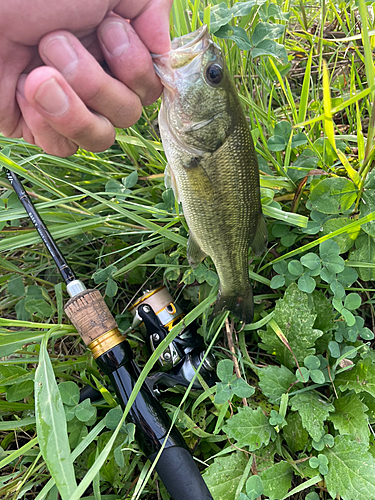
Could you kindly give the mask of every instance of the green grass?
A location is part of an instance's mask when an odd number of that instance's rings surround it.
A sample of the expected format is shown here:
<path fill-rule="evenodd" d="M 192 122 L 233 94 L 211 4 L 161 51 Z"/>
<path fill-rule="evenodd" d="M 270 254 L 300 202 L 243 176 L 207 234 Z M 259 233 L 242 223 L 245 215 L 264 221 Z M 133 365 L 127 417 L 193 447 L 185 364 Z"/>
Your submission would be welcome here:
<path fill-rule="evenodd" d="M 161 396 L 197 459 L 216 500 L 245 500 L 251 498 L 251 476 L 259 472 L 265 497 L 316 500 L 348 495 L 348 485 L 338 485 L 339 469 L 334 457 L 339 457 L 349 479 L 355 467 L 368 495 L 353 493 L 353 500 L 375 497 L 375 487 L 371 479 L 375 465 L 369 444 L 374 442 L 375 404 L 375 367 L 370 333 L 374 331 L 375 214 L 373 162 L 374 154 L 374 73 L 372 52 L 375 30 L 364 0 L 337 5 L 330 1 L 313 4 L 268 1 L 229 23 L 245 29 L 252 44 L 260 21 L 285 26 L 285 31 L 275 42 L 285 47 L 288 61 L 241 51 L 232 40 L 216 37 L 235 81 L 250 124 L 260 165 L 262 201 L 269 232 L 269 252 L 250 261 L 249 272 L 254 285 L 255 322 L 233 336 L 235 357 L 241 377 L 256 390 L 245 408 L 230 374 L 218 377 L 228 392 L 228 403 L 215 402 L 217 388 L 197 392 L 168 390 Z M 123 331 L 130 327 L 132 318 L 126 308 L 144 289 L 166 284 L 188 315 L 169 335 L 171 340 L 185 326 L 195 319 L 205 344 L 218 360 L 233 359 L 223 316 L 212 321 L 211 312 L 217 288 L 213 263 L 208 258 L 196 273 L 191 273 L 186 256 L 187 226 L 180 208 L 164 186 L 165 155 L 155 125 L 160 102 L 145 108 L 139 122 L 128 130 L 118 130 L 116 143 L 107 152 L 96 154 L 83 151 L 64 159 L 53 157 L 19 139 L 0 138 L 0 166 L 18 173 L 63 254 L 86 286 L 99 288 Z M 103 376 L 62 312 L 68 296 L 52 261 L 2 172 L 0 176 L 0 388 L 2 395 L 0 402 L 0 497 L 6 499 L 58 499 L 56 483 L 63 498 L 117 499 L 122 498 L 168 499 L 168 495 L 134 441 L 126 442 L 120 420 L 110 425 L 107 414 L 117 406 L 112 393 L 100 385 L 104 398 L 90 407 L 91 417 L 68 421 L 65 442 L 74 464 L 64 486 L 61 481 L 62 455 L 54 452 L 47 435 L 36 431 L 34 379 L 39 380 L 44 369 L 52 392 L 67 381 L 78 386 L 104 384 Z M 217 2 L 176 0 L 171 15 L 171 34 L 176 37 L 200 26 L 200 18 L 212 24 Z M 161 353 L 150 355 L 136 330 L 128 337 L 142 371 L 132 398 Z M 317 415 L 317 429 L 310 428 L 302 407 Z M 263 441 L 256 447 L 251 437 L 251 427 L 260 429 Z M 250 428 L 247 436 L 235 434 L 230 423 L 233 418 L 240 428 Z M 63 415 L 47 405 L 42 411 L 51 411 L 58 429 Z M 343 454 L 340 442 L 360 461 L 359 467 Z M 327 434 L 337 441 L 318 444 Z M 328 456 L 328 473 L 324 467 L 322 456 Z M 322 460 L 316 468 L 310 459 Z M 236 452 L 231 443 L 247 452 Z"/>

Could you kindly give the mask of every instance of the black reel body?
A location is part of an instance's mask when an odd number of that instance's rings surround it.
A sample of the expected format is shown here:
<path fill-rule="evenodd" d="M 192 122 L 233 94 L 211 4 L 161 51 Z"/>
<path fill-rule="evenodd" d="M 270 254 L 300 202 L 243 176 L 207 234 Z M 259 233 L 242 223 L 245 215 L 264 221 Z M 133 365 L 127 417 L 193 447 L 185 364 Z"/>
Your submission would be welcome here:
<path fill-rule="evenodd" d="M 202 341 L 196 330 L 196 326 L 192 324 L 181 332 L 166 348 L 158 359 L 162 371 L 148 376 L 148 384 L 153 389 L 157 386 L 162 385 L 168 387 L 179 385 L 186 387 L 190 384 L 201 363 L 200 374 L 209 386 L 213 386 L 216 380 L 215 372 L 216 362 L 215 357 L 211 354 L 206 355 Z M 145 336 L 152 352 L 156 349 L 165 338 L 173 327 L 182 319 L 184 315 L 179 305 L 174 302 L 166 287 L 163 287 L 146 292 L 130 309 L 134 317 L 133 328 L 139 327 Z M 196 377 L 192 386 L 195 390 L 203 388 Z"/>

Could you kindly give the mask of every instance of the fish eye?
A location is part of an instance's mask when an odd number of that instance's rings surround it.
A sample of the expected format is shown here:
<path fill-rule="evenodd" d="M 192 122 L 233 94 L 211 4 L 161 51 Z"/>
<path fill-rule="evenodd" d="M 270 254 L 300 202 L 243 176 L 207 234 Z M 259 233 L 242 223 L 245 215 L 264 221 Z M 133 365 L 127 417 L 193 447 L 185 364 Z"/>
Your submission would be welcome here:
<path fill-rule="evenodd" d="M 223 74 L 223 70 L 221 66 L 216 63 L 212 63 L 214 64 L 209 65 L 206 70 L 206 78 L 209 83 L 217 85 L 221 82 Z"/>

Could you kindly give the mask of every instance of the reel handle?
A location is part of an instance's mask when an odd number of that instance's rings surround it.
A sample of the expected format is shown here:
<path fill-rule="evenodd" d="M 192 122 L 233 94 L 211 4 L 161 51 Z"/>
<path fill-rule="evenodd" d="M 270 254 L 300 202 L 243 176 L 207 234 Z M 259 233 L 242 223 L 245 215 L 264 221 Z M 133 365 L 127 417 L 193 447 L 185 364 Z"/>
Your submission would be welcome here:
<path fill-rule="evenodd" d="M 184 448 L 178 447 L 171 447 L 167 449 L 164 449 L 159 459 L 155 468 L 157 472 L 168 492 L 174 500 L 213 500 L 208 488 L 197 467 L 189 451 Z M 151 461 L 154 457 L 149 457 Z"/>

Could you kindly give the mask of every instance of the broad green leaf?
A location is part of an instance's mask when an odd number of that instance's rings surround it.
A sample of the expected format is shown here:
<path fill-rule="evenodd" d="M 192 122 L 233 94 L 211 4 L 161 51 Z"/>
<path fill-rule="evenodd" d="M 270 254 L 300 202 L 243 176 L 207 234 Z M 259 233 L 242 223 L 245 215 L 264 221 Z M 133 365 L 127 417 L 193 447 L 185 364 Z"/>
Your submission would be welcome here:
<path fill-rule="evenodd" d="M 124 183 L 125 188 L 129 189 L 135 186 L 138 180 L 138 172 L 135 170 L 123 180 L 123 185 Z"/>
<path fill-rule="evenodd" d="M 298 369 L 296 369 L 296 374 L 295 372 L 296 377 L 299 381 L 303 383 L 307 383 L 308 382 L 310 377 L 310 373 L 308 369 L 302 366 Z"/>
<path fill-rule="evenodd" d="M 340 357 L 341 353 L 339 344 L 335 341 L 330 341 L 328 346 L 331 356 L 336 359 Z"/>
<path fill-rule="evenodd" d="M 279 500 L 283 498 L 287 493 L 291 486 L 293 468 L 285 460 L 276 464 L 260 473 L 264 488 L 264 495 L 270 499 L 268 500 Z"/>
<path fill-rule="evenodd" d="M 356 240 L 355 244 L 356 248 L 350 252 L 349 257 L 349 261 L 362 262 L 370 263 L 375 264 L 375 244 L 374 240 L 370 235 L 366 234 L 361 234 Z M 375 280 L 375 268 L 369 267 L 358 267 L 357 270 L 359 276 L 362 280 L 367 281 Z"/>
<path fill-rule="evenodd" d="M 342 272 L 345 267 L 345 261 L 339 255 L 340 250 L 338 244 L 331 239 L 321 243 L 319 247 L 319 251 L 323 267 L 324 265 L 326 269 L 330 274 L 338 273 Z"/>
<path fill-rule="evenodd" d="M 351 440 L 366 444 L 369 444 L 369 437 L 368 418 L 365 412 L 368 410 L 367 405 L 363 404 L 360 398 L 357 394 L 350 394 L 346 396 L 342 396 L 334 401 L 335 412 L 329 416 L 329 420 L 333 423 L 334 427 L 339 431 L 340 435 L 350 435 Z"/>
<path fill-rule="evenodd" d="M 292 148 L 296 148 L 307 143 L 308 141 L 307 135 L 303 133 L 299 133 L 292 137 L 292 141 L 291 144 Z"/>
<path fill-rule="evenodd" d="M 233 26 L 229 24 L 225 24 L 227 25 L 221 26 L 219 30 L 215 32 L 215 36 L 225 39 L 230 39 L 234 41 L 237 45 L 240 50 L 250 50 L 252 47 L 252 45 L 245 30 L 242 28 L 237 26 Z"/>
<path fill-rule="evenodd" d="M 219 361 L 219 362 L 217 366 L 217 374 L 220 380 L 224 383 L 228 383 L 232 380 L 233 376 L 234 365 L 232 360 L 226 359 Z"/>
<path fill-rule="evenodd" d="M 16 384 L 9 387 L 6 393 L 6 397 L 7 401 L 12 402 L 19 401 L 25 398 L 31 394 L 33 394 L 32 393 L 34 389 L 34 383 L 31 381 L 26 381 L 19 384 Z"/>
<path fill-rule="evenodd" d="M 25 302 L 25 308 L 30 314 L 35 315 L 40 318 L 41 317 L 46 317 L 46 318 L 50 317 L 53 312 L 53 310 L 51 306 L 45 300 L 41 299 L 26 299 Z"/>
<path fill-rule="evenodd" d="M 315 270 L 320 268 L 321 264 L 321 260 L 317 254 L 311 252 L 302 256 L 300 260 L 301 264 L 311 270 Z"/>
<path fill-rule="evenodd" d="M 269 150 L 272 151 L 276 152 L 280 151 L 284 151 L 287 145 L 287 143 L 283 137 L 278 135 L 274 135 L 268 139 L 267 144 Z"/>
<path fill-rule="evenodd" d="M 9 294 L 19 297 L 22 297 L 25 293 L 25 287 L 22 278 L 19 276 L 12 276 L 8 282 L 8 284 L 7 289 Z"/>
<path fill-rule="evenodd" d="M 310 370 L 314 370 L 319 369 L 320 365 L 320 361 L 318 357 L 313 355 L 309 355 L 311 356 L 307 356 L 304 360 L 304 366 Z"/>
<path fill-rule="evenodd" d="M 297 284 L 299 289 L 303 292 L 310 294 L 314 291 L 316 286 L 316 282 L 312 277 L 305 274 L 304 274 L 298 279 Z"/>
<path fill-rule="evenodd" d="M 255 47 L 263 41 L 268 40 L 274 40 L 279 38 L 283 35 L 285 30 L 285 26 L 281 24 L 258 22 L 255 27 L 254 31 L 252 35 L 251 40 Z"/>
<path fill-rule="evenodd" d="M 345 298 L 344 303 L 344 307 L 345 307 L 351 311 L 355 310 L 359 308 L 361 304 L 361 297 L 356 293 L 349 293 Z"/>
<path fill-rule="evenodd" d="M 360 228 L 355 228 L 355 229 L 348 231 L 333 238 L 333 239 L 338 245 L 340 250 L 340 254 L 347 252 L 353 245 L 360 232 Z M 336 230 L 346 226 L 352 223 L 352 219 L 342 218 L 337 219 L 331 219 L 327 221 L 323 224 L 323 235 L 329 234 Z M 369 224 L 366 224 L 362 227 L 364 227 Z"/>
<path fill-rule="evenodd" d="M 298 412 L 292 412 L 286 417 L 287 425 L 283 429 L 283 436 L 290 450 L 294 453 L 300 451 L 304 449 L 309 439 L 309 435 L 302 425 L 302 421 L 301 417 Z"/>
<path fill-rule="evenodd" d="M 235 496 L 238 483 L 246 467 L 248 460 L 243 452 L 238 451 L 227 456 L 215 458 L 214 463 L 204 472 L 203 477 L 214 499 L 215 500 L 235 500 Z"/>
<path fill-rule="evenodd" d="M 353 183 L 345 178 L 337 177 L 331 177 L 322 180 L 312 188 L 309 199 L 314 209 L 326 214 L 335 214 L 342 213 L 350 209 L 357 197 L 357 189 Z"/>
<path fill-rule="evenodd" d="M 323 372 L 319 370 L 311 370 L 310 372 L 310 376 L 312 381 L 317 384 L 324 384 L 325 381 L 325 377 Z"/>
<path fill-rule="evenodd" d="M 117 293 L 118 289 L 118 285 L 117 284 L 113 279 L 109 278 L 107 282 L 106 288 L 105 291 L 105 295 L 109 297 L 115 297 Z"/>
<path fill-rule="evenodd" d="M 287 53 L 285 47 L 274 40 L 266 39 L 257 44 L 256 47 L 251 50 L 251 56 L 254 58 L 262 56 L 272 56 L 282 62 L 280 63 L 286 64 L 288 60 Z"/>
<path fill-rule="evenodd" d="M 73 406 L 77 405 L 79 401 L 80 393 L 78 386 L 72 381 L 66 381 L 68 382 L 63 382 L 58 385 L 58 388 L 60 392 L 61 399 L 63 403 L 69 406 Z"/>
<path fill-rule="evenodd" d="M 236 378 L 230 385 L 232 390 L 235 395 L 241 398 L 246 398 L 250 397 L 254 394 L 255 390 L 254 388 L 248 385 L 246 381 L 242 378 Z"/>
<path fill-rule="evenodd" d="M 297 260 L 293 260 L 288 263 L 288 270 L 292 275 L 297 276 L 301 276 L 302 273 L 303 275 L 303 268 L 302 264 L 298 261 Z"/>
<path fill-rule="evenodd" d="M 317 315 L 313 310 L 313 303 L 311 297 L 307 294 L 299 290 L 298 286 L 292 283 L 285 292 L 284 297 L 276 302 L 275 312 L 273 318 L 276 322 L 287 339 L 292 350 L 298 361 L 302 364 L 304 359 L 307 355 L 315 353 L 314 345 L 317 338 L 321 336 L 323 332 L 313 328 L 314 323 Z M 284 365 L 289 368 L 295 367 L 295 362 L 291 353 L 276 335 L 271 327 L 268 325 L 266 331 L 260 329 L 258 332 L 262 340 L 261 347 L 271 354 L 276 354 L 277 359 Z"/>
<path fill-rule="evenodd" d="M 119 423 L 123 415 L 123 412 L 119 406 L 115 408 L 113 408 L 107 412 L 104 419 L 106 427 L 107 427 L 111 430 L 115 430 Z"/>
<path fill-rule="evenodd" d="M 230 10 L 233 16 L 233 17 L 244 16 L 248 15 L 251 11 L 252 8 L 256 5 L 258 6 L 263 4 L 265 0 L 247 0 L 245 1 L 239 1 L 235 3 L 234 4 Z"/>
<path fill-rule="evenodd" d="M 41 453 L 56 484 L 63 500 L 70 500 L 72 494 L 76 488 L 75 474 L 71 457 L 67 433 L 67 427 L 64 410 L 60 394 L 47 350 L 47 342 L 48 338 L 46 334 L 41 344 L 39 363 L 35 375 L 35 403 L 37 435 Z"/>
<path fill-rule="evenodd" d="M 86 422 L 93 418 L 96 413 L 97 412 L 96 407 L 92 406 L 89 399 L 85 399 L 78 405 L 75 411 L 75 414 L 78 419 L 82 422 Z"/>
<path fill-rule="evenodd" d="M 341 283 L 336 280 L 333 280 L 330 284 L 330 288 L 333 293 L 335 297 L 335 299 L 343 299 L 345 296 L 345 290 Z"/>
<path fill-rule="evenodd" d="M 251 500 L 255 500 L 263 494 L 264 489 L 263 485 L 262 480 L 259 475 L 252 475 L 246 482 L 246 491 L 247 499 Z"/>
<path fill-rule="evenodd" d="M 222 26 L 226 25 L 232 18 L 232 14 L 230 10 L 226 4 L 223 1 L 222 3 L 215 5 L 211 7 L 210 16 L 210 33 L 215 33 Z"/>
<path fill-rule="evenodd" d="M 84 439 L 88 434 L 88 430 L 86 426 L 81 422 L 77 422 L 77 420 L 73 420 L 71 427 L 68 423 L 69 443 L 71 448 L 73 449 L 77 447 Z"/>
<path fill-rule="evenodd" d="M 270 286 L 272 289 L 276 289 L 281 287 L 284 286 L 285 282 L 285 277 L 281 275 L 276 275 L 272 277 L 271 281 Z"/>
<path fill-rule="evenodd" d="M 297 394 L 291 398 L 290 402 L 293 411 L 298 411 L 301 417 L 303 426 L 315 441 L 319 441 L 324 434 L 324 426 L 325 420 L 329 417 L 329 413 L 334 411 L 333 405 L 324 401 L 316 391 L 312 390 L 311 391 Z"/>
<path fill-rule="evenodd" d="M 295 381 L 295 376 L 289 369 L 284 366 L 268 366 L 268 367 L 257 370 L 257 374 L 259 378 L 259 386 L 263 393 L 269 400 L 272 403 L 280 404 L 280 397 L 287 392 Z"/>
<path fill-rule="evenodd" d="M 336 376 L 335 385 L 343 392 L 347 390 L 353 390 L 357 393 L 363 392 L 367 392 L 375 398 L 375 365 L 369 356 L 363 360 L 359 360 L 352 369 L 346 371 Z"/>
<path fill-rule="evenodd" d="M 100 269 L 94 273 L 92 277 L 95 283 L 98 284 L 103 283 L 117 271 L 117 267 L 113 265 L 111 265 L 105 268 L 101 269 Z"/>
<path fill-rule="evenodd" d="M 361 217 L 367 215 L 375 210 L 375 202 L 374 189 L 364 189 L 361 199 L 360 206 L 360 213 Z M 375 238 L 375 222 L 370 222 L 363 225 L 362 228 L 366 233 Z"/>
<path fill-rule="evenodd" d="M 332 498 L 340 497 L 343 500 L 368 500 L 375 497 L 375 460 L 369 452 L 367 444 L 352 441 L 349 436 L 344 436 L 335 437 L 335 444 L 333 448 L 327 448 L 323 451 L 329 461 L 329 471 L 325 478 L 327 489 Z"/>
<path fill-rule="evenodd" d="M 250 452 L 259 448 L 263 445 L 267 445 L 271 436 L 271 428 L 266 417 L 260 407 L 255 410 L 253 410 L 249 407 L 238 408 L 238 413 L 228 420 L 227 421 L 223 428 L 224 432 L 231 438 L 237 441 L 236 446 L 241 447 L 249 447 Z"/>
<path fill-rule="evenodd" d="M 223 404 L 228 401 L 231 400 L 233 394 L 228 384 L 220 383 L 216 383 L 216 391 L 215 398 L 214 400 L 215 404 Z"/>

